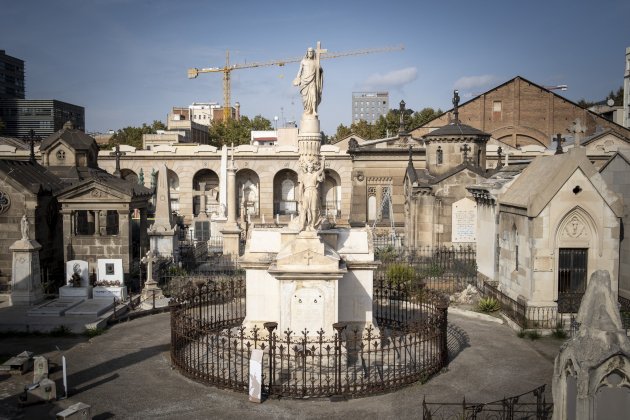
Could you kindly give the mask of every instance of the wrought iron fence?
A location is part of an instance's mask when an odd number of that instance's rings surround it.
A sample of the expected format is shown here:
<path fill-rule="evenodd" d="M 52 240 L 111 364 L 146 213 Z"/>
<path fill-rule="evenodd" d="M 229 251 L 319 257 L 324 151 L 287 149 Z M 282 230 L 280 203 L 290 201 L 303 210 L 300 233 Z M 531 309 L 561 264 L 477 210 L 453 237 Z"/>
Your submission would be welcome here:
<path fill-rule="evenodd" d="M 348 397 L 387 392 L 420 380 L 425 380 L 448 363 L 447 334 L 447 301 L 443 295 L 429 291 L 414 291 L 404 285 L 377 282 L 374 291 L 374 313 L 379 325 L 379 330 L 370 326 L 362 330 L 339 324 L 333 325 L 335 333 L 328 337 L 323 330 L 311 334 L 307 331 L 278 331 L 276 322 L 265 323 L 264 328 L 254 327 L 248 330 L 242 325 L 245 315 L 245 284 L 241 278 L 218 281 L 211 277 L 204 285 L 187 288 L 171 305 L 171 358 L 174 365 L 185 375 L 200 382 L 244 392 L 248 391 L 249 360 L 253 349 L 264 350 L 262 394 L 297 398 L 341 396 Z"/>
<path fill-rule="evenodd" d="M 428 403 L 423 399 L 423 411 L 422 420 L 449 420 L 453 419 L 474 420 L 490 419 L 495 420 L 525 420 L 544 420 L 552 418 L 553 408 L 553 403 L 547 403 L 545 392 L 546 384 L 534 389 L 534 390 L 518 395 L 504 398 L 497 401 L 486 403 L 471 403 L 464 400 L 459 403 Z"/>
<path fill-rule="evenodd" d="M 375 280 L 391 280 L 397 283 L 407 284 L 414 289 L 424 288 L 450 294 L 461 291 L 466 288 L 468 284 L 474 284 L 476 277 L 476 253 L 474 247 L 465 246 L 461 247 L 425 247 L 412 249 L 398 250 L 391 247 L 378 250 L 376 257 L 382 263 L 375 273 Z"/>

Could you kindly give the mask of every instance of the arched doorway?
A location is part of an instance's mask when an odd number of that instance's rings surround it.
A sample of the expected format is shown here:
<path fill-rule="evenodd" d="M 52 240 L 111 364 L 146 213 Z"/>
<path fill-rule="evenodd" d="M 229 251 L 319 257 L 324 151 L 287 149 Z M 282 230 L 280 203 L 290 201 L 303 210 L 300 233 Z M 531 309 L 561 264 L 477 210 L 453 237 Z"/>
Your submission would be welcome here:
<path fill-rule="evenodd" d="M 238 200 L 236 204 L 237 208 L 237 215 L 245 218 L 247 215 L 259 217 L 260 199 L 259 193 L 260 183 L 257 173 L 250 169 L 242 169 L 237 172 L 236 177 L 236 184 L 238 196 Z M 232 203 L 227 204 L 231 205 Z"/>
<path fill-rule="evenodd" d="M 321 186 L 321 192 L 320 196 L 321 206 L 321 213 L 324 217 L 335 219 L 341 216 L 341 183 L 339 174 L 333 170 L 327 169 L 325 172 L 325 179 Z"/>
<path fill-rule="evenodd" d="M 220 205 L 219 200 L 219 176 L 213 171 L 209 169 L 202 169 L 195 174 L 193 178 L 193 216 L 198 216 L 201 211 L 201 203 L 205 201 L 205 213 L 209 215 L 213 214 L 223 214 L 223 210 Z"/>
<path fill-rule="evenodd" d="M 273 188 L 274 202 L 274 214 L 286 215 L 289 214 L 298 214 L 297 197 L 298 176 L 295 171 L 288 169 L 283 169 L 276 174 L 274 178 Z"/>

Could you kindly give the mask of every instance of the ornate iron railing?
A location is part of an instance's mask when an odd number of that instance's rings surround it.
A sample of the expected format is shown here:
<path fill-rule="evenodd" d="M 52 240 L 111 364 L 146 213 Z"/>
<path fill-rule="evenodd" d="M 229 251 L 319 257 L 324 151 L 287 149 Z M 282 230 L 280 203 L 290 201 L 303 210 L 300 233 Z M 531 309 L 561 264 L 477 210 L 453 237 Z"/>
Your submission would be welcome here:
<path fill-rule="evenodd" d="M 534 389 L 534 390 L 518 395 L 487 403 L 471 403 L 464 400 L 460 403 L 428 403 L 424 399 L 422 420 L 480 420 L 484 419 L 501 420 L 514 420 L 518 419 L 539 420 L 551 419 L 553 411 L 553 404 L 546 402 L 545 390 L 546 384 Z"/>
<path fill-rule="evenodd" d="M 242 326 L 245 315 L 245 283 L 240 279 L 209 280 L 201 285 L 190 287 L 175 299 L 171 306 L 171 362 L 185 375 L 200 382 L 244 392 L 248 391 L 249 360 L 253 349 L 263 349 L 263 394 L 297 398 L 342 396 L 353 397 L 385 392 L 428 378 L 448 363 L 447 332 L 447 301 L 443 295 L 426 290 L 413 290 L 405 285 L 377 282 L 374 291 L 374 314 L 380 330 L 371 327 L 361 330 L 340 324 L 333 325 L 334 334 L 328 337 L 322 329 L 312 335 L 309 331 L 278 331 L 276 322 L 265 323 L 264 329 L 256 327 L 248 329 Z"/>

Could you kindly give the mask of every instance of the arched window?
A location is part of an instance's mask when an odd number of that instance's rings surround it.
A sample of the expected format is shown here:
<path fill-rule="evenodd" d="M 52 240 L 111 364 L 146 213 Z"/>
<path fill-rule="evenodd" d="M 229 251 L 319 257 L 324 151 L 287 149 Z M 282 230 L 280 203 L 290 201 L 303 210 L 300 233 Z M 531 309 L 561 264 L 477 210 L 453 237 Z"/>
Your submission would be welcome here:
<path fill-rule="evenodd" d="M 372 221 L 376 219 L 377 215 L 376 196 L 372 195 L 368 197 L 368 221 Z"/>
<path fill-rule="evenodd" d="M 441 146 L 438 146 L 436 154 L 436 162 L 438 165 L 443 164 L 443 151 L 441 148 Z"/>

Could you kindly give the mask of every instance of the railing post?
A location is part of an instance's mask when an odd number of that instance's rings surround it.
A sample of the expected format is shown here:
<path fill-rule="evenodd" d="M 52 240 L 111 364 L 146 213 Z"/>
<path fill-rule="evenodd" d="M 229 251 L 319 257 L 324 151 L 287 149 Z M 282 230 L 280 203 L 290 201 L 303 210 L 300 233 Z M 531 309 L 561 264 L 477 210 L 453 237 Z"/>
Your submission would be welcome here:
<path fill-rule="evenodd" d="M 152 297 L 152 309 L 155 309 L 155 292 L 157 291 L 153 290 Z"/>
<path fill-rule="evenodd" d="M 341 382 L 341 372 L 342 350 L 341 348 L 342 344 L 342 339 L 341 334 L 346 328 L 346 324 L 338 322 L 333 324 L 333 327 L 336 332 L 335 337 L 335 394 L 331 398 L 332 401 L 336 401 L 345 399 L 343 393 Z"/>
<path fill-rule="evenodd" d="M 437 304 L 436 307 L 439 313 L 440 319 L 440 323 L 439 327 L 440 331 L 440 336 L 441 368 L 447 366 L 448 362 L 448 340 L 447 336 L 448 324 L 448 301 L 442 297 Z"/>
<path fill-rule="evenodd" d="M 274 331 L 277 327 L 277 322 L 266 322 L 262 325 L 268 332 L 269 359 L 268 389 L 268 394 L 272 396 L 274 383 L 275 363 L 275 354 Z"/>

